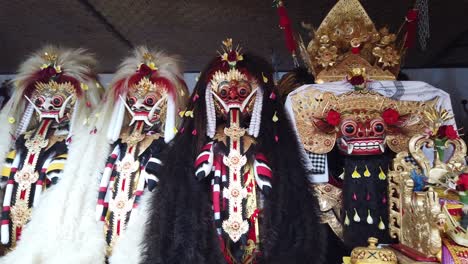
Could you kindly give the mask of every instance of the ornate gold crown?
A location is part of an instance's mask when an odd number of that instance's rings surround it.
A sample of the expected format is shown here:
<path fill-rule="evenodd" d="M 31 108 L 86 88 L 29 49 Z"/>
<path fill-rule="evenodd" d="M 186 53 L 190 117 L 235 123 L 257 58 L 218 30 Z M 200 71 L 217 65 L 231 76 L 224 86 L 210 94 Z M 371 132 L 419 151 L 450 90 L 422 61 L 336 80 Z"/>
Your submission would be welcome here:
<path fill-rule="evenodd" d="M 48 96 L 52 96 L 59 93 L 70 95 L 75 94 L 75 88 L 71 82 L 59 83 L 58 83 L 54 81 L 49 81 L 48 83 L 38 82 L 36 82 L 35 87 L 36 88 L 35 92 L 42 95 Z"/>
<path fill-rule="evenodd" d="M 132 93 L 139 97 L 143 97 L 145 95 L 150 92 L 156 92 L 160 94 L 163 96 L 167 93 L 166 89 L 168 88 L 164 87 L 162 88 L 164 89 L 158 89 L 158 85 L 150 81 L 147 77 L 143 77 L 139 82 L 131 86 L 130 89 Z"/>
<path fill-rule="evenodd" d="M 301 52 L 301 56 L 308 66 L 309 70 L 316 76 L 316 83 L 343 80 L 353 68 L 365 68 L 368 78 L 376 80 L 394 80 L 399 73 L 402 48 L 398 46 L 396 42 L 397 38 L 396 34 L 391 34 L 385 27 L 377 31 L 373 23 L 364 9 L 358 0 L 340 0 L 330 11 L 316 31 L 311 32 L 315 35 L 306 48 L 302 40 L 299 41 L 299 47 Z"/>
<path fill-rule="evenodd" d="M 221 71 L 216 71 L 213 75 L 211 79 L 210 84 L 212 89 L 217 90 L 218 86 L 223 82 L 238 81 L 242 81 L 240 80 L 247 81 L 248 77 L 235 68 L 231 68 L 227 73 L 225 73 Z"/>

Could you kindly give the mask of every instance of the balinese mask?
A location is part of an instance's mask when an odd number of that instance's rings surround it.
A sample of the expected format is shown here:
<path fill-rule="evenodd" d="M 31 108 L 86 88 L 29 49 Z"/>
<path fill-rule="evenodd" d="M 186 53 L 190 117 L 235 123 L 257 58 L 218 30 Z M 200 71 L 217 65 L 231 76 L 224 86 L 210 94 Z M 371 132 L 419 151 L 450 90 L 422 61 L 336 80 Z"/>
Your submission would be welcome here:
<path fill-rule="evenodd" d="M 211 92 L 216 100 L 215 103 L 217 112 L 225 115 L 232 109 L 237 108 L 243 113 L 251 113 L 253 104 L 257 90 L 257 85 L 255 81 L 250 81 L 246 74 L 242 73 L 236 69 L 231 69 L 226 73 L 219 71 L 215 73 L 211 80 Z"/>
<path fill-rule="evenodd" d="M 39 116 L 39 120 L 45 119 L 55 119 L 55 121 L 59 123 L 68 119 L 76 100 L 76 94 L 74 86 L 71 82 L 59 83 L 55 81 L 49 81 L 48 83 L 38 82 L 35 85 L 35 89 L 30 98 L 26 96 L 27 100 L 32 104 Z"/>
<path fill-rule="evenodd" d="M 348 155 L 374 155 L 383 153 L 385 150 L 385 134 L 386 126 L 384 120 L 377 114 L 367 114 L 364 112 L 357 112 L 357 113 L 350 115 L 342 120 L 339 126 L 338 139 L 338 147 L 340 151 Z"/>
<path fill-rule="evenodd" d="M 148 126 L 152 126 L 160 122 L 161 114 L 161 110 L 167 102 L 167 88 L 163 84 L 156 82 L 152 82 L 148 77 L 143 77 L 139 82 L 131 86 L 127 95 L 125 102 L 126 107 L 132 118 L 129 125 L 132 125 L 136 121 L 144 121 Z"/>

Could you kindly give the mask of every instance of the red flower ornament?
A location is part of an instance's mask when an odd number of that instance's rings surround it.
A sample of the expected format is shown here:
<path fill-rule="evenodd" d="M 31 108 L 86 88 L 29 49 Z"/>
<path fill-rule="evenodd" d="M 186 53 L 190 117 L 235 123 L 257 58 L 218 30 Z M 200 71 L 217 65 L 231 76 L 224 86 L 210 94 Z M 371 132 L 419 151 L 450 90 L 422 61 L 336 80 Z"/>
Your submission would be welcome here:
<path fill-rule="evenodd" d="M 330 110 L 327 115 L 326 119 L 327 123 L 333 126 L 335 126 L 339 125 L 340 121 L 341 121 L 341 117 L 340 113 L 334 110 Z"/>
<path fill-rule="evenodd" d="M 387 125 L 393 125 L 397 123 L 399 119 L 400 116 L 398 111 L 395 110 L 390 108 L 391 109 L 387 109 L 382 113 L 382 117 Z"/>

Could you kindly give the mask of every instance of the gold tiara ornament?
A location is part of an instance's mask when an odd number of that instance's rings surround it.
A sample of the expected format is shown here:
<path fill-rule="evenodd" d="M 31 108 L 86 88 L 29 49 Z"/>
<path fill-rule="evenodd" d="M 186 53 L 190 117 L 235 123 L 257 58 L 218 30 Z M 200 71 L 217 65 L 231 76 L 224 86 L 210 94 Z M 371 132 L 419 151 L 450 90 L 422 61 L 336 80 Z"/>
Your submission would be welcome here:
<path fill-rule="evenodd" d="M 76 93 L 75 88 L 71 82 L 59 83 L 58 83 L 54 81 L 49 81 L 48 83 L 38 82 L 36 82 L 35 87 L 36 88 L 35 92 L 42 95 L 46 95 L 50 96 L 55 94 L 60 93 L 71 95 Z"/>
<path fill-rule="evenodd" d="M 378 31 L 374 24 L 358 0 L 339 0 L 322 22 L 320 26 L 316 31 L 310 28 L 313 34 L 313 38 L 306 47 L 302 40 L 299 41 L 299 47 L 301 52 L 301 56 L 308 66 L 309 70 L 316 76 L 317 83 L 343 80 L 353 68 L 364 68 L 369 79 L 378 80 L 393 80 L 398 75 L 402 58 L 402 53 L 404 52 L 403 41 L 397 42 L 397 35 L 390 33 L 388 29 L 384 27 Z"/>

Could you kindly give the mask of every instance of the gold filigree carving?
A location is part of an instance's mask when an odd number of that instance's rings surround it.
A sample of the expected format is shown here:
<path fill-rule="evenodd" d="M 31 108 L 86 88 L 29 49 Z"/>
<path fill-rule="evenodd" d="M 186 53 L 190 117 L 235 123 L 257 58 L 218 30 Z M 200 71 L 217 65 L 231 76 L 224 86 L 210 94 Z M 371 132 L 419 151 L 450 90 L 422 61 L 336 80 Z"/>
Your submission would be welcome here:
<path fill-rule="evenodd" d="M 390 207 L 390 231 L 393 238 L 397 238 L 402 244 L 412 248 L 429 257 L 439 257 L 441 252 L 442 240 L 440 232 L 443 228 L 446 221 L 446 217 L 441 210 L 438 194 L 430 187 L 428 191 L 413 192 L 414 182 L 410 175 L 414 169 L 418 174 L 422 174 L 427 176 L 435 181 L 440 177 L 448 173 L 460 173 L 463 168 L 463 163 L 466 152 L 466 145 L 461 139 L 451 140 L 447 140 L 446 146 L 452 145 L 454 150 L 453 154 L 446 163 L 441 162 L 436 151 L 434 154 L 434 160 L 430 160 L 424 153 L 423 148 L 430 148 L 434 146 L 434 141 L 426 135 L 417 135 L 409 140 L 409 152 L 399 152 L 394 160 L 393 169 L 388 173 L 389 177 Z M 411 155 L 416 161 L 419 166 L 416 166 L 409 162 L 405 161 L 405 157 Z"/>
<path fill-rule="evenodd" d="M 315 120 L 323 120 L 330 109 L 340 112 L 342 118 L 349 117 L 356 119 L 360 119 L 380 116 L 385 109 L 392 108 L 398 110 L 400 116 L 406 116 L 398 131 L 386 135 L 387 144 L 393 152 L 408 151 L 408 143 L 410 138 L 414 135 L 419 133 L 429 126 L 429 120 L 425 114 L 426 110 L 432 109 L 437 102 L 438 98 L 433 100 L 424 102 L 412 101 L 398 101 L 369 90 L 354 91 L 338 95 L 329 92 L 325 92 L 314 89 L 307 89 L 291 96 L 293 111 L 299 136 L 306 150 L 314 153 L 321 154 L 327 153 L 333 149 L 337 135 L 335 131 L 328 133 L 321 131 L 315 124 Z"/>

